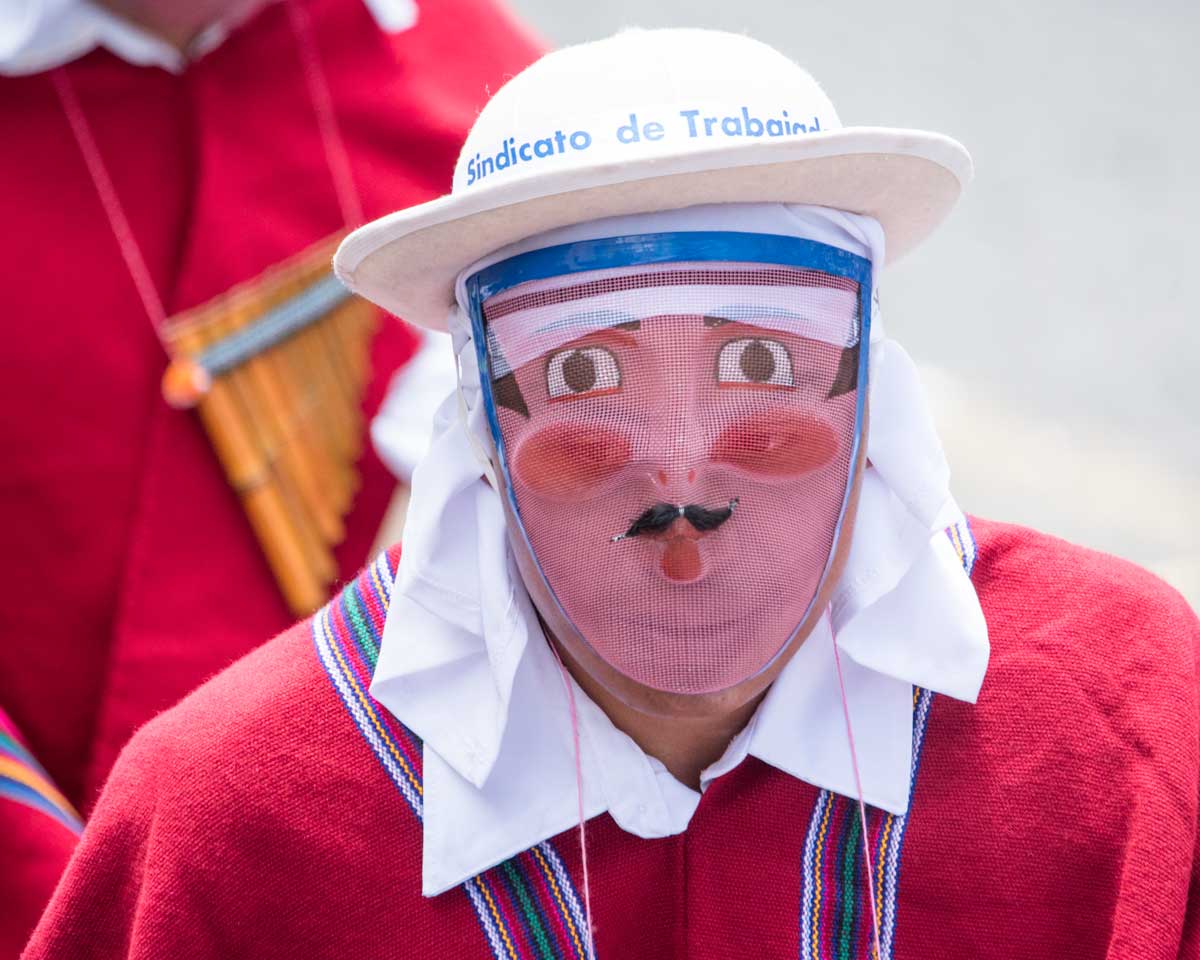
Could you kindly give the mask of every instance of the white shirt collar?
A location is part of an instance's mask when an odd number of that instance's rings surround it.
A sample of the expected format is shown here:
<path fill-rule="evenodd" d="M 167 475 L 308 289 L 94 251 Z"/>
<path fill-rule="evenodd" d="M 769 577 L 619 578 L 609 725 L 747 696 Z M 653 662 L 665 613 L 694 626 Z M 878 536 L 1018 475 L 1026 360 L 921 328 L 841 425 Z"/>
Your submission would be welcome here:
<path fill-rule="evenodd" d="M 158 67 L 173 73 L 181 73 L 190 59 L 163 39 L 108 11 L 85 0 L 15 0 L 0 16 L 0 73 L 12 75 L 29 74 L 51 69 L 79 58 L 100 46 L 133 65 Z M 216 25 L 202 32 L 193 46 L 193 56 L 198 56 L 218 46 L 228 33 L 224 26 Z"/>
<path fill-rule="evenodd" d="M 243 19 L 258 8 L 252 6 L 240 17 L 212 24 L 194 39 L 186 55 L 161 38 L 110 12 L 85 0 L 5 0 L 0 5 L 0 75 L 22 75 L 48 70 L 80 58 L 100 46 L 132 65 L 158 67 L 173 73 L 181 73 L 188 63 L 214 50 Z M 415 0 L 364 0 L 382 29 L 393 34 L 414 26 L 417 16 Z"/>
<path fill-rule="evenodd" d="M 567 702 L 557 664 L 544 641 L 529 645 L 516 673 L 511 704 L 497 759 L 482 787 L 472 784 L 427 742 L 424 751 L 423 894 L 434 896 L 578 823 L 578 805 L 572 737 Z M 747 727 L 732 741 L 724 755 L 701 775 L 701 790 L 752 755 L 789 774 L 824 789 L 854 797 L 854 780 L 837 686 L 829 624 L 824 620 L 781 674 Z M 622 829 L 643 839 L 669 836 L 686 831 L 701 794 L 678 782 L 658 760 L 645 754 L 575 685 L 586 818 L 608 812 Z M 907 809 L 911 758 L 912 685 L 868 670 L 843 658 L 866 802 L 900 815 Z"/>

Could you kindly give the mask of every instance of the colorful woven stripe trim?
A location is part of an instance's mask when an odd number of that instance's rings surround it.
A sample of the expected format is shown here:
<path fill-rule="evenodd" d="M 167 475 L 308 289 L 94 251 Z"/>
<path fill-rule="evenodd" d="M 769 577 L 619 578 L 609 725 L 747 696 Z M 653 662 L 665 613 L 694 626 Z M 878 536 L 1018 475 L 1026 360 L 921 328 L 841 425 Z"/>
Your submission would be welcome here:
<path fill-rule="evenodd" d="M 76 835 L 82 833 L 83 821 L 70 803 L 55 786 L 45 771 L 21 742 L 15 726 L 4 712 L 0 709 L 0 797 L 24 804 L 45 813 Z"/>
<path fill-rule="evenodd" d="M 423 818 L 422 742 L 369 695 L 368 688 L 374 670 L 399 557 L 398 548 L 383 554 L 311 620 L 317 656 L 353 722 L 415 816 Z M 495 960 L 587 960 L 586 923 L 577 889 L 552 843 L 548 840 L 462 884 Z"/>
<path fill-rule="evenodd" d="M 803 850 L 799 956 L 804 960 L 855 960 L 874 956 L 869 890 L 863 874 L 861 821 L 855 800 L 822 790 L 810 819 Z M 874 960 L 891 960 L 895 935 L 897 892 L 907 817 L 868 807 L 868 829 L 882 956 Z M 910 792 L 915 788 L 926 727 L 933 695 L 931 691 L 913 688 L 913 739 Z M 968 574 L 974 565 L 976 545 L 966 519 L 945 530 Z"/>

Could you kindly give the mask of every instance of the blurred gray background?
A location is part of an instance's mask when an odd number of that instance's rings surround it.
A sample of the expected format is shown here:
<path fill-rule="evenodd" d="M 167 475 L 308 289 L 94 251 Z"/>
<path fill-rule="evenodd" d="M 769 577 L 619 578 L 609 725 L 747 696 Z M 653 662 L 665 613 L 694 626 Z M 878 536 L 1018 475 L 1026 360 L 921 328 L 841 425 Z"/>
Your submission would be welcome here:
<path fill-rule="evenodd" d="M 1200 609 L 1200 322 L 1189 299 L 1199 248 L 1191 231 L 1200 220 L 1200 4 L 1175 0 L 1145 4 L 1068 0 L 983 5 L 942 0 L 808 4 L 776 0 L 509 0 L 549 42 L 559 45 L 598 38 L 625 26 L 704 26 L 750 33 L 795 58 L 822 83 L 846 125 L 912 126 L 948 133 L 966 144 L 976 163 L 976 180 L 950 221 L 927 244 L 885 273 L 880 292 L 887 329 L 921 365 L 953 472 L 954 493 L 967 511 L 1029 525 L 1137 561 L 1175 585 Z"/>

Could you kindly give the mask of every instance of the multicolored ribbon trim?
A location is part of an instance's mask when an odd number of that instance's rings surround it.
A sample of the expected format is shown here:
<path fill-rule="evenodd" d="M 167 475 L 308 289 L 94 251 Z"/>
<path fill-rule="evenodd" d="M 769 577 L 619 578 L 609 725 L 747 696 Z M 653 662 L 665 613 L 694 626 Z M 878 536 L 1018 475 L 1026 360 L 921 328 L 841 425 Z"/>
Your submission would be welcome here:
<path fill-rule="evenodd" d="M 873 957 L 872 916 L 862 854 L 861 823 L 855 800 L 822 790 L 810 818 L 803 849 L 800 932 L 800 957 L 804 960 L 854 960 Z M 902 850 L 908 818 L 869 808 L 868 828 L 882 956 L 873 960 L 891 960 L 895 935 L 897 894 Z M 913 737 L 910 796 L 915 786 L 933 693 L 914 687 Z M 966 520 L 945 530 L 968 575 L 974 564 L 977 546 Z"/>
<path fill-rule="evenodd" d="M 60 823 L 75 835 L 79 835 L 83 828 L 83 821 L 71 804 L 53 783 L 46 772 L 20 740 L 16 727 L 4 712 L 0 709 L 0 796 L 39 810 Z"/>
<path fill-rule="evenodd" d="M 369 695 L 368 688 L 376 662 L 400 551 L 396 548 L 381 556 L 312 619 L 312 631 L 318 657 L 351 719 L 415 816 L 423 817 L 422 742 Z M 586 922 L 577 890 L 552 842 L 547 840 L 462 884 L 495 960 L 587 960 Z"/>

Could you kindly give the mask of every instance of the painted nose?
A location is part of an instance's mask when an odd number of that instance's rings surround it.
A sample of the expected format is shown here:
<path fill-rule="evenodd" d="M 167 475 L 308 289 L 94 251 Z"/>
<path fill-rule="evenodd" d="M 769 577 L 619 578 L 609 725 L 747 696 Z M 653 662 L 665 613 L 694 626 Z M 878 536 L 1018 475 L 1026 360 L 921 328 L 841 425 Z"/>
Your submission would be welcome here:
<path fill-rule="evenodd" d="M 698 468 L 694 465 L 670 463 L 661 463 L 656 468 L 652 468 L 650 480 L 660 495 L 661 502 L 684 504 L 692 502 L 687 493 L 694 489 L 698 478 Z"/>
<path fill-rule="evenodd" d="M 661 502 L 682 505 L 702 502 L 706 493 L 701 482 L 709 468 L 711 436 L 705 432 L 698 417 L 680 413 L 672 418 L 665 440 L 657 448 L 660 452 L 650 477 L 656 496 Z M 704 552 L 700 542 L 706 534 L 695 529 L 687 520 L 680 518 L 663 533 L 659 563 L 662 576 L 681 585 L 701 580 L 705 571 Z"/>
<path fill-rule="evenodd" d="M 653 443 L 649 464 L 650 479 L 660 499 L 664 502 L 683 504 L 695 502 L 699 496 L 698 485 L 710 457 L 711 434 L 706 431 L 699 417 L 694 415 L 687 405 L 675 406 L 673 414 L 662 427 L 662 431 Z"/>

